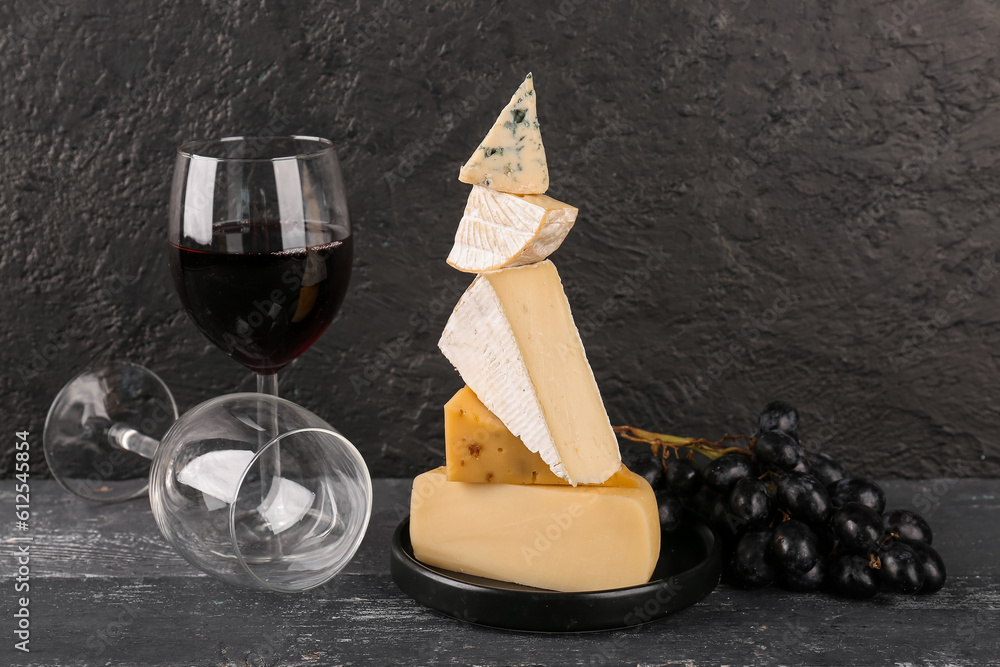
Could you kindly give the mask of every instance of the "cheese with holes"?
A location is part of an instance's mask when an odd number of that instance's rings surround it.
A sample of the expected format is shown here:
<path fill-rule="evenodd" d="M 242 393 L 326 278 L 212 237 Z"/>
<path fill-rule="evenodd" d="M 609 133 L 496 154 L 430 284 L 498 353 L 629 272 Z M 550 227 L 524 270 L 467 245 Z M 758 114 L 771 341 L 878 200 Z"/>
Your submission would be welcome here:
<path fill-rule="evenodd" d="M 529 73 L 482 142 L 460 171 L 459 180 L 465 183 L 484 186 L 499 191 L 518 194 L 542 194 L 548 189 L 549 181 L 547 166 L 536 110 L 536 100 L 532 75 Z"/>
<path fill-rule="evenodd" d="M 630 487 L 482 484 L 448 481 L 444 467 L 421 474 L 413 482 L 410 511 L 410 537 L 415 557 L 428 566 L 546 589 L 570 592 L 602 590 L 644 584 L 650 579 L 659 555 L 660 531 L 655 496 L 647 481 L 629 471 Z"/>
<path fill-rule="evenodd" d="M 576 220 L 578 209 L 545 195 L 518 195 L 500 192 L 480 186 L 474 186 L 469 198 L 455 237 L 455 242 L 447 260 L 451 266 L 461 271 L 476 273 L 539 262 L 545 259 L 560 246 Z"/>
<path fill-rule="evenodd" d="M 491 413 L 467 385 L 457 392 L 444 407 L 447 480 L 480 483 L 531 484 L 549 484 L 568 485 L 567 481 L 555 475 L 537 453 L 529 451 L 520 439 L 511 433 L 496 416 Z M 622 479 L 630 474 L 624 466 L 602 484 L 611 486 L 628 484 Z"/>
<path fill-rule="evenodd" d="M 606 412 L 558 274 L 551 260 L 479 275 L 458 302 L 445 327 L 438 346 L 482 402 L 530 451 L 538 453 L 554 474 L 574 484 L 604 482 L 620 468 L 621 462 L 617 441 Z"/>

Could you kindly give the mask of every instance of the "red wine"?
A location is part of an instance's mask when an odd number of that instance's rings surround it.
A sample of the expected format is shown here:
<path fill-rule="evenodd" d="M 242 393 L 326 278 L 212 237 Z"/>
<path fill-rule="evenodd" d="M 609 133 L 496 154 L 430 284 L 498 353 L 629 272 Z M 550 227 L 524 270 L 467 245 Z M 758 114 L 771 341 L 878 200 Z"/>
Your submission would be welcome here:
<path fill-rule="evenodd" d="M 283 248 L 282 225 L 277 222 L 228 222 L 215 224 L 210 242 L 190 248 L 170 244 L 170 263 L 176 288 L 185 308 L 203 334 L 229 355 L 254 372 L 265 374 L 275 373 L 302 353 L 324 332 L 340 308 L 349 283 L 353 254 L 352 237 L 335 238 L 336 231 L 315 223 L 306 223 L 305 235 L 300 228 L 296 238 L 299 243 L 308 238 L 309 248 Z"/>

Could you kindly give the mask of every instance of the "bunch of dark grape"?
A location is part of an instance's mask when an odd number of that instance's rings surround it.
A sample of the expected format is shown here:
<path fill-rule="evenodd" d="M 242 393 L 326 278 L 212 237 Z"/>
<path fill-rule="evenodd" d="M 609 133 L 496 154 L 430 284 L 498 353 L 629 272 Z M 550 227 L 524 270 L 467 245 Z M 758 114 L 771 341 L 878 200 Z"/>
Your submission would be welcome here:
<path fill-rule="evenodd" d="M 724 581 L 741 588 L 757 588 L 776 584 L 795 591 L 826 590 L 852 598 L 868 598 L 881 591 L 903 594 L 936 593 L 945 583 L 945 565 L 932 544 L 932 529 L 919 514 L 903 509 L 886 512 L 884 491 L 871 480 L 852 476 L 829 454 L 806 452 L 799 443 L 799 413 L 786 403 L 772 402 L 763 409 L 748 449 L 723 446 L 728 436 L 718 443 L 653 434 L 626 427 L 631 439 L 652 442 L 658 455 L 637 467 L 635 471 L 648 479 L 656 492 L 661 526 L 667 533 L 677 528 L 685 510 L 692 510 L 713 524 L 723 540 L 726 558 Z M 710 457 L 708 464 L 698 464 L 695 451 Z"/>

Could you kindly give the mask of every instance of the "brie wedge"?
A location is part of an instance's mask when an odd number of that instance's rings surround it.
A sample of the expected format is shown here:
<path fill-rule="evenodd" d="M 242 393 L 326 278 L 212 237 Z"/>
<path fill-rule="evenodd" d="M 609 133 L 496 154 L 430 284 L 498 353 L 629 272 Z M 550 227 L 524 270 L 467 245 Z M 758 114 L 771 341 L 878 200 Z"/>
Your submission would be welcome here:
<path fill-rule="evenodd" d="M 554 263 L 547 261 L 480 274 L 459 301 L 445 327 L 438 346 L 482 402 L 529 450 L 538 453 L 554 474 L 572 484 L 601 484 L 621 468 L 619 449 Z"/>

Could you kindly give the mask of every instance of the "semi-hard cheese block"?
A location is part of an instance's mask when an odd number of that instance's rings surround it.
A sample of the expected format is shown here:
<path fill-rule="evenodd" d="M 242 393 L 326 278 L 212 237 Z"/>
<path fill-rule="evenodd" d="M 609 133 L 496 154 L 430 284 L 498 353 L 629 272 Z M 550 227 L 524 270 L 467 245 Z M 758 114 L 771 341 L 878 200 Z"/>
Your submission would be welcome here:
<path fill-rule="evenodd" d="M 410 537 L 416 559 L 430 566 L 544 589 L 571 592 L 611 589 L 643 584 L 649 580 L 659 556 L 660 530 L 654 493 L 645 479 L 630 473 L 631 487 L 482 484 L 448 481 L 443 467 L 419 475 L 413 482 L 410 512 Z"/>
<path fill-rule="evenodd" d="M 518 195 L 500 192 L 481 186 L 474 186 L 458 228 L 453 247 L 447 260 L 450 265 L 461 271 L 477 273 L 538 262 L 545 259 L 560 246 L 576 220 L 578 209 L 545 195 Z"/>
<path fill-rule="evenodd" d="M 575 484 L 604 482 L 620 468 L 621 460 L 617 442 L 554 264 L 547 260 L 539 263 L 480 274 L 459 301 L 445 327 L 438 346 L 483 403 L 530 450 L 539 454 L 555 475 Z"/>
<path fill-rule="evenodd" d="M 536 101 L 532 75 L 529 73 L 482 142 L 460 171 L 459 180 L 465 183 L 483 186 L 504 192 L 519 194 L 542 194 L 548 189 L 549 181 L 547 166 L 536 110 Z"/>
<path fill-rule="evenodd" d="M 445 426 L 446 468 L 448 480 L 478 483 L 527 484 L 549 484 L 568 485 L 567 481 L 555 475 L 537 453 L 528 450 L 520 439 L 511 433 L 497 417 L 487 409 L 467 385 L 457 392 L 444 406 Z M 624 466 L 602 484 L 610 486 L 629 486 L 632 475 Z"/>

